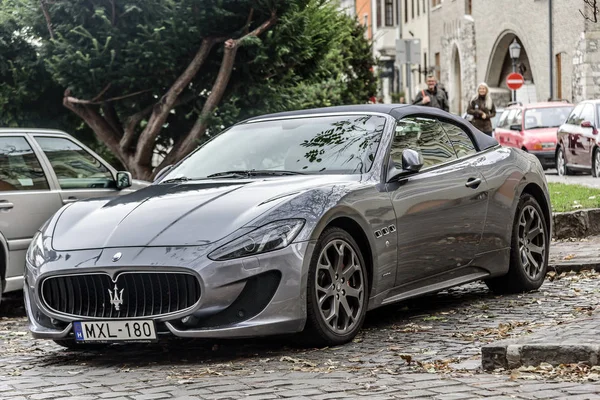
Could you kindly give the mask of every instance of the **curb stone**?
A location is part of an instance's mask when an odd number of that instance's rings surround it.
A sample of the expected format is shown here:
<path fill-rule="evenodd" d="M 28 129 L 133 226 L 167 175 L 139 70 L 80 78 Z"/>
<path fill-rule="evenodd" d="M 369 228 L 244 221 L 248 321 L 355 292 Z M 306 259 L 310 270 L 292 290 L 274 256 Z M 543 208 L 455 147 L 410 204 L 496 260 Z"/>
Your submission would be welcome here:
<path fill-rule="evenodd" d="M 580 210 L 568 212 L 553 213 L 553 236 L 558 239 L 573 238 L 571 237 L 580 238 L 600 234 L 600 209 L 586 209 L 584 210 Z"/>
<path fill-rule="evenodd" d="M 488 345 L 482 347 L 482 366 L 484 370 L 489 371 L 500 368 L 509 369 L 514 369 L 523 366 L 537 366 L 543 363 L 548 363 L 554 366 L 562 364 L 571 364 L 584 363 L 591 366 L 599 365 L 600 357 L 600 345 L 584 344 L 564 344 L 564 345 L 548 343 L 530 344 L 514 344 L 514 342 L 503 342 L 499 342 Z"/>
<path fill-rule="evenodd" d="M 565 272 L 579 272 L 585 270 L 595 270 L 600 271 L 600 262 L 595 262 L 589 261 L 591 262 L 583 263 L 578 262 L 572 263 L 564 263 L 548 264 L 548 271 L 553 271 L 559 274 Z"/>

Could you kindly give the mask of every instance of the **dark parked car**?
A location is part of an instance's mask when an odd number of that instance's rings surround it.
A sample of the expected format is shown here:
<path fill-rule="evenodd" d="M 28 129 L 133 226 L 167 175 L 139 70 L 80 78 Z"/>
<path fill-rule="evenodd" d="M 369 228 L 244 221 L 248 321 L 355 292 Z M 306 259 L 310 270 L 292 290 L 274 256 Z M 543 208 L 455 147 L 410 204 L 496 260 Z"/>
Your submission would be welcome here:
<path fill-rule="evenodd" d="M 575 171 L 590 171 L 594 177 L 600 177 L 600 150 L 599 152 L 600 139 L 598 136 L 598 128 L 600 121 L 600 100 L 584 101 L 578 104 L 573 110 L 566 121 L 558 130 L 558 147 L 556 153 L 556 161 L 558 174 L 562 176 L 571 174 Z"/>
<path fill-rule="evenodd" d="M 82 201 L 65 206 L 40 229 L 27 253 L 26 308 L 34 337 L 54 340 L 61 345 L 78 348 L 79 343 L 151 341 L 163 336 L 196 337 L 242 337 L 301 332 L 314 343 L 334 345 L 353 340 L 369 309 L 480 279 L 497 293 L 520 292 L 540 288 L 546 272 L 551 231 L 551 209 L 544 172 L 537 158 L 518 149 L 504 148 L 460 118 L 430 107 L 382 105 L 365 105 L 317 109 L 266 115 L 241 122 L 213 138 L 177 165 L 161 173 L 154 184 L 126 196 Z"/>

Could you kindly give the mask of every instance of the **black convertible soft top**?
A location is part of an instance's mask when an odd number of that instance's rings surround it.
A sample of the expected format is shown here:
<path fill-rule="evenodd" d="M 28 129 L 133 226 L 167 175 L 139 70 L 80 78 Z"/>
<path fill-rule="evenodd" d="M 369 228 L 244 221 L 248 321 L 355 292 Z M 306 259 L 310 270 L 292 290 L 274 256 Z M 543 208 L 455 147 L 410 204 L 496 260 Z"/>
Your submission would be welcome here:
<path fill-rule="evenodd" d="M 332 113 L 359 112 L 388 114 L 398 119 L 406 116 L 413 115 L 431 116 L 443 120 L 451 121 L 465 128 L 465 130 L 469 131 L 479 151 L 497 146 L 498 142 L 493 138 L 480 131 L 467 121 L 457 116 L 436 108 L 431 107 L 397 104 L 362 104 L 360 105 L 354 105 L 327 107 L 283 112 L 258 116 L 246 120 L 240 123 L 246 123 L 266 119 Z"/>

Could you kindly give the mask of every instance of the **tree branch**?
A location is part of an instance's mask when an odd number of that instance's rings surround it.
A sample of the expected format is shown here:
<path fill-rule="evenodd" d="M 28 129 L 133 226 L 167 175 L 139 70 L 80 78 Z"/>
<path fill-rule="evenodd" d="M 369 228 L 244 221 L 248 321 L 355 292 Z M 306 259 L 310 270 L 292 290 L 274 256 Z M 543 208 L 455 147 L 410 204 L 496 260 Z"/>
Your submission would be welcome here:
<path fill-rule="evenodd" d="M 66 90 L 63 100 L 63 105 L 72 111 L 87 123 L 87 124 L 118 158 L 124 165 L 129 166 L 128 160 L 121 152 L 119 146 L 119 140 L 110 124 L 101 116 L 99 112 L 89 105 L 85 105 L 69 102 L 70 92 Z"/>
<path fill-rule="evenodd" d="M 129 94 L 108 99 L 100 101 L 98 100 L 88 100 L 78 99 L 74 97 L 68 97 L 69 102 L 75 104 L 84 104 L 88 105 L 101 104 L 114 101 L 121 100 L 127 98 L 136 96 L 140 94 L 146 93 L 151 91 L 153 89 L 148 89 Z M 98 98 L 99 95 L 95 97 Z"/>
<path fill-rule="evenodd" d="M 115 0 L 110 0 L 112 8 L 112 13 L 111 24 L 113 27 L 116 26 L 116 9 Z"/>
<path fill-rule="evenodd" d="M 45 4 L 45 0 L 40 0 L 40 6 L 46 20 L 47 26 L 50 36 L 50 37 L 53 41 L 54 37 L 54 34 L 51 22 L 50 16 L 47 9 L 46 8 Z"/>
<path fill-rule="evenodd" d="M 584 4 L 590 7 L 592 13 L 592 17 L 587 16 L 585 13 L 580 10 L 579 9 L 580 14 L 584 17 L 584 19 L 594 23 L 598 23 L 598 15 L 600 11 L 598 7 L 598 3 L 597 0 L 584 0 Z"/>
<path fill-rule="evenodd" d="M 172 108 L 181 92 L 187 87 L 207 58 L 212 48 L 219 40 L 218 38 L 204 38 L 200 48 L 193 59 L 183 73 L 176 80 L 167 92 L 155 106 L 147 125 L 140 135 L 135 158 L 137 164 L 150 164 L 154 142 L 166 120 Z"/>
<path fill-rule="evenodd" d="M 111 127 L 116 137 L 121 137 L 122 135 L 123 129 L 119 118 L 114 107 L 114 104 L 110 102 L 105 102 L 101 107 L 104 117 L 107 122 Z"/>
<path fill-rule="evenodd" d="M 109 83 L 98 95 L 91 100 L 92 102 L 96 102 L 108 91 L 112 84 L 113 83 Z"/>
<path fill-rule="evenodd" d="M 177 152 L 176 158 L 181 159 L 191 152 L 196 146 L 196 142 L 204 135 L 208 126 L 208 119 L 214 112 L 221 100 L 229 82 L 235 61 L 236 54 L 239 47 L 239 43 L 248 36 L 259 36 L 277 22 L 277 16 L 274 11 L 269 19 L 252 31 L 238 39 L 230 39 L 225 42 L 224 54 L 217 77 L 215 81 L 208 97 L 198 118 L 189 133 L 183 141 Z"/>

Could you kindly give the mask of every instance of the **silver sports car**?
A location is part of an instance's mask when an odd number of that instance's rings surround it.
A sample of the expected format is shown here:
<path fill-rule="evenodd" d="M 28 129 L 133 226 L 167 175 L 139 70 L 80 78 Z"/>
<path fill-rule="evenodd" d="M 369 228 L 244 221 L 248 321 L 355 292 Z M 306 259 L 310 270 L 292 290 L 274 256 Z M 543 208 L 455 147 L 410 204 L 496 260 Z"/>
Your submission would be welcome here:
<path fill-rule="evenodd" d="M 153 185 L 117 198 L 84 200 L 64 206 L 40 229 L 28 251 L 25 280 L 26 308 L 34 337 L 51 339 L 66 347 L 82 348 L 111 342 L 152 341 L 167 336 L 206 338 L 242 337 L 301 332 L 304 337 L 318 345 L 335 345 L 350 341 L 360 329 L 367 311 L 390 303 L 482 279 L 495 293 L 520 292 L 540 288 L 546 272 L 551 231 L 551 210 L 544 173 L 536 157 L 514 148 L 505 148 L 458 117 L 432 108 L 394 105 L 359 105 L 280 113 L 246 120 L 219 134 L 182 161 L 160 173 Z"/>

